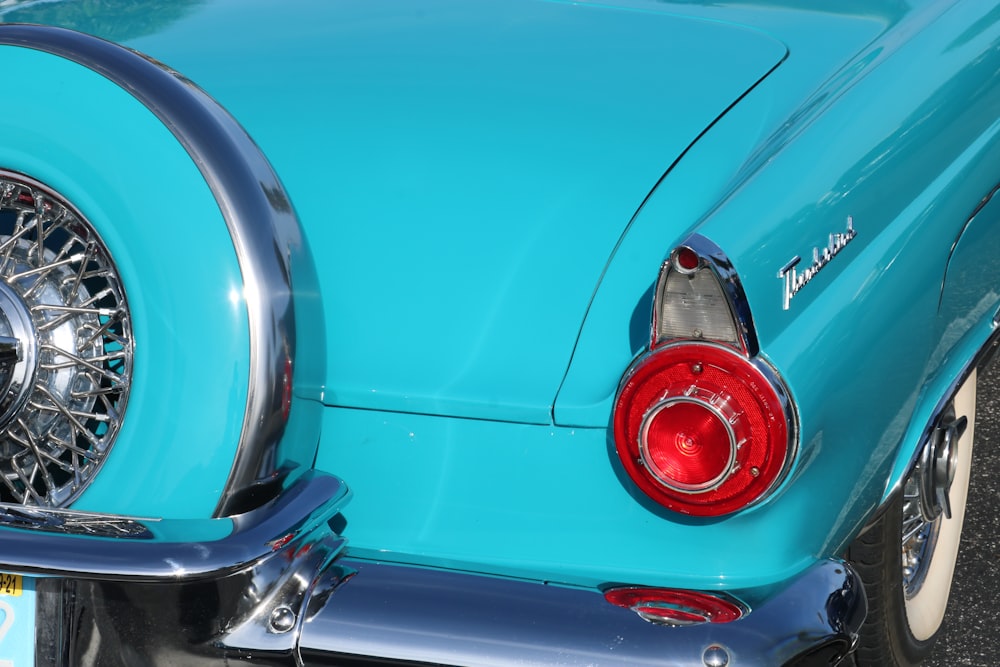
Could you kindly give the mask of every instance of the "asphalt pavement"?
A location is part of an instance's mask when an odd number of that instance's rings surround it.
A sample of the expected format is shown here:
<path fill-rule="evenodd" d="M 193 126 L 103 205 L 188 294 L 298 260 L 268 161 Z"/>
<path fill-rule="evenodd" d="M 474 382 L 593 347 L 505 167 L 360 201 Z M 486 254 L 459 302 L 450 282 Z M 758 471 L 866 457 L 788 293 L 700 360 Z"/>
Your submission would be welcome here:
<path fill-rule="evenodd" d="M 998 509 L 1000 498 L 1000 364 L 996 364 L 979 383 L 977 397 L 977 420 L 970 499 L 964 526 L 956 574 L 941 637 L 930 659 L 924 663 L 927 667 L 993 667 L 1000 664 L 1000 515 Z"/>

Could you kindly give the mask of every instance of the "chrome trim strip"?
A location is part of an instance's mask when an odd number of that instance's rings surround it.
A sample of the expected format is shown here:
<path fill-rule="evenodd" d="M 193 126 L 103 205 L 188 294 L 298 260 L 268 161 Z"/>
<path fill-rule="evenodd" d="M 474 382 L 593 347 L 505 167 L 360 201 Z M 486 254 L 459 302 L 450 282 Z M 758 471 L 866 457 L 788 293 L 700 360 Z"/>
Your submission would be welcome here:
<path fill-rule="evenodd" d="M 346 487 L 340 480 L 328 475 L 308 471 L 275 499 L 245 514 L 218 519 L 164 520 L 82 513 L 69 510 L 29 508 L 13 505 L 0 506 L 0 541 L 3 545 L 0 570 L 22 574 L 134 582 L 189 581 L 224 577 L 264 562 L 293 542 L 298 543 L 307 535 L 330 533 L 328 523 L 346 502 L 349 495 Z M 202 536 L 191 542 L 191 535 Z"/>
<path fill-rule="evenodd" d="M 320 611 L 312 614 L 303 625 L 300 653 L 304 665 L 411 665 L 415 664 L 482 665 L 544 664 L 621 666 L 726 664 L 705 661 L 707 649 L 715 647 L 711 656 L 719 657 L 723 651 L 741 665 L 779 666 L 823 647 L 842 655 L 852 647 L 866 612 L 866 600 L 859 578 L 850 566 L 839 560 L 823 560 L 769 594 L 743 618 L 730 623 L 672 627 L 651 624 L 632 611 L 607 603 L 600 591 L 500 579 L 481 575 L 344 559 L 333 564 L 343 582 Z"/>
<path fill-rule="evenodd" d="M 312 263 L 289 198 L 266 158 L 238 122 L 204 91 L 164 65 L 116 44 L 66 29 L 28 25 L 0 25 L 0 45 L 25 47 L 63 57 L 90 69 L 120 86 L 155 114 L 184 146 L 208 183 L 226 220 L 243 276 L 250 331 L 250 372 L 247 404 L 237 456 L 216 511 L 216 517 L 234 513 L 247 506 L 245 496 L 261 483 L 278 476 L 282 462 L 277 450 L 286 426 L 291 367 L 325 366 L 322 348 L 303 350 L 315 356 L 303 361 L 296 347 L 296 309 L 292 280 L 292 266 L 298 263 L 295 276 L 312 274 L 301 267 Z M 296 289 L 313 289 L 316 285 L 295 285 Z"/>
<path fill-rule="evenodd" d="M 1000 182 L 993 189 L 982 198 L 963 223 L 951 244 L 949 248 L 941 283 L 938 302 L 938 309 L 942 306 L 947 283 L 948 273 L 952 259 L 957 247 L 965 233 L 973 221 L 979 214 L 992 200 L 1000 191 Z"/>
<path fill-rule="evenodd" d="M 741 344 L 742 352 L 748 357 L 755 357 L 759 352 L 759 344 L 748 300 L 738 274 L 725 252 L 711 240 L 695 232 L 678 246 L 690 249 L 698 255 L 704 265 L 711 269 L 718 279 L 726 296 Z M 660 310 L 659 306 L 665 286 L 668 271 L 672 270 L 671 256 L 663 262 L 656 284 L 652 319 L 651 340 L 655 346 L 659 328 L 657 320 Z"/>

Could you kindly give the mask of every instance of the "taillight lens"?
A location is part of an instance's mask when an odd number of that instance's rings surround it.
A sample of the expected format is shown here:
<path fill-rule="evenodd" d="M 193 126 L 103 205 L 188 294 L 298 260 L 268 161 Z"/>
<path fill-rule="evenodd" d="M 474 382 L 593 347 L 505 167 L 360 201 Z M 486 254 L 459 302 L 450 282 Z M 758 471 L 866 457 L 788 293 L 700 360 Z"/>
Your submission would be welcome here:
<path fill-rule="evenodd" d="M 690 515 L 713 516 L 731 513 L 752 504 L 775 486 L 784 473 L 790 458 L 789 424 L 786 399 L 778 386 L 758 364 L 727 348 L 718 345 L 692 342 L 665 346 L 643 358 L 626 377 L 615 405 L 614 424 L 616 447 L 626 471 L 643 492 L 670 509 Z"/>
<path fill-rule="evenodd" d="M 696 591 L 656 588 L 634 587 L 613 588 L 604 593 L 606 600 L 614 605 L 633 610 L 647 621 L 666 625 L 685 626 L 706 623 L 727 623 L 741 618 L 746 612 L 744 607 L 726 596 Z"/>

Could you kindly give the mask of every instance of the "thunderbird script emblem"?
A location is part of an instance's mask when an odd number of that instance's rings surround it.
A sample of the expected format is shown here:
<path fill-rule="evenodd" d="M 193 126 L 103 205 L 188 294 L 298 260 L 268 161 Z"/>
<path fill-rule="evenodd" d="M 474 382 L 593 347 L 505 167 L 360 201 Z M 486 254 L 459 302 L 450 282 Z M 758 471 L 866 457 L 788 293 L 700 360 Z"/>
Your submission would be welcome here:
<path fill-rule="evenodd" d="M 825 248 L 813 248 L 813 260 L 810 266 L 800 272 L 796 268 L 802 257 L 796 256 L 783 267 L 778 273 L 778 278 L 783 280 L 783 309 L 788 310 L 793 297 L 827 265 L 857 234 L 853 226 L 853 218 L 848 216 L 846 232 L 830 234 L 828 243 Z"/>

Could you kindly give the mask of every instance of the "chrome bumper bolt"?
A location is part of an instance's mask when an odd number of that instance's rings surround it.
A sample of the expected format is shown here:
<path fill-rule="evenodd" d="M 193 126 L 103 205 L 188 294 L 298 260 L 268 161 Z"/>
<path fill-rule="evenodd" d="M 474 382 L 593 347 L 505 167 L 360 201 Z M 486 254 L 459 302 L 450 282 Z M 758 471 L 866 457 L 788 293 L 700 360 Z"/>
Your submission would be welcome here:
<path fill-rule="evenodd" d="M 726 667 L 730 661 L 730 657 L 727 650 L 723 647 L 719 645 L 711 645 L 705 649 L 703 656 L 703 662 L 706 667 Z"/>
<path fill-rule="evenodd" d="M 295 612 L 287 606 L 280 606 L 272 611 L 269 621 L 269 631 L 275 634 L 281 634 L 289 632 L 295 626 L 296 618 Z"/>

